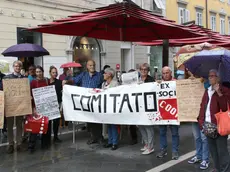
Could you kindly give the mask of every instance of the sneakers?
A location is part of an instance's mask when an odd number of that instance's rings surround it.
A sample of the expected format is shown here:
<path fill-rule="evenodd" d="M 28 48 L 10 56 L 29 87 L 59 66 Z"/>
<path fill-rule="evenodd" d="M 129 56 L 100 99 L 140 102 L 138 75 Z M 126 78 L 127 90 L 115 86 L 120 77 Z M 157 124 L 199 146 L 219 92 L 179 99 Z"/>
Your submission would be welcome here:
<path fill-rule="evenodd" d="M 154 149 L 147 149 L 143 152 L 141 153 L 144 155 L 148 155 L 154 152 Z"/>
<path fill-rule="evenodd" d="M 58 137 L 55 137 L 53 141 L 55 143 L 62 143 L 62 139 L 61 141 Z"/>
<path fill-rule="evenodd" d="M 172 155 L 172 160 L 178 160 L 179 159 L 179 155 L 178 152 L 173 152 Z"/>
<path fill-rule="evenodd" d="M 198 158 L 196 156 L 194 157 L 187 162 L 190 164 L 201 163 L 202 160 Z"/>
<path fill-rule="evenodd" d="M 202 161 L 200 165 L 200 169 L 203 170 L 204 170 L 208 169 L 209 165 L 209 162 L 205 161 Z"/>
<path fill-rule="evenodd" d="M 157 155 L 156 157 L 158 158 L 162 158 L 166 156 L 167 156 L 167 151 L 165 149 L 161 149 L 161 150 Z"/>
<path fill-rule="evenodd" d="M 146 144 L 144 147 L 139 150 L 143 152 L 146 151 L 148 148 Z"/>

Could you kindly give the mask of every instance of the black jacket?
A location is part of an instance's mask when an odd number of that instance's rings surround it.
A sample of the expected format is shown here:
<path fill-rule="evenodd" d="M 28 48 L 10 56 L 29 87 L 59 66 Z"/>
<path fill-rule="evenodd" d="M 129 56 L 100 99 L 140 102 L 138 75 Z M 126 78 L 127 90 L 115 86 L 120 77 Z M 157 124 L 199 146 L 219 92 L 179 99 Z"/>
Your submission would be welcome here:
<path fill-rule="evenodd" d="M 49 79 L 49 85 L 55 85 L 56 94 L 57 94 L 58 103 L 61 103 L 62 101 L 62 81 L 58 79 L 54 79 L 56 80 L 52 83 L 51 84 Z"/>
<path fill-rule="evenodd" d="M 5 76 L 6 75 L 0 72 L 0 90 L 3 90 L 2 81 Z"/>
<path fill-rule="evenodd" d="M 155 82 L 154 78 L 149 75 L 148 75 L 144 82 L 145 83 L 151 82 Z"/>

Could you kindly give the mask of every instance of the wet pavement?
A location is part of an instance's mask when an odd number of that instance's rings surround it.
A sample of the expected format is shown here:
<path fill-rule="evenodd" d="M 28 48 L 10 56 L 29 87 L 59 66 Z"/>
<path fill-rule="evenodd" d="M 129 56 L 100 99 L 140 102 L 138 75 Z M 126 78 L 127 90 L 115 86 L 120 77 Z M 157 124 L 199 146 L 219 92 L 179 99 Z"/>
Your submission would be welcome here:
<path fill-rule="evenodd" d="M 10 155 L 6 153 L 6 146 L 0 146 L 0 172 L 57 172 L 61 171 L 68 172 L 144 172 L 167 162 L 171 161 L 170 142 L 171 142 L 170 131 L 168 133 L 169 149 L 168 156 L 163 159 L 156 159 L 156 152 L 150 155 L 141 155 L 140 151 L 141 143 L 132 146 L 128 145 L 129 138 L 128 135 L 123 135 L 123 138 L 120 142 L 120 147 L 115 151 L 111 151 L 110 149 L 106 149 L 96 144 L 89 146 L 86 143 L 87 139 L 89 136 L 86 131 L 81 131 L 76 134 L 76 144 L 72 144 L 72 133 L 59 136 L 64 141 L 60 144 L 54 145 L 48 150 L 41 150 L 38 144 L 37 151 L 32 154 L 27 151 L 24 151 Z M 194 143 L 192 135 L 191 126 L 188 124 L 183 124 L 180 129 L 180 154 L 183 155 L 194 150 Z M 189 165 L 186 160 L 185 160 L 163 171 L 166 172 L 199 172 L 199 166 L 195 165 Z M 156 126 L 156 135 L 155 150 L 159 151 L 159 131 Z"/>

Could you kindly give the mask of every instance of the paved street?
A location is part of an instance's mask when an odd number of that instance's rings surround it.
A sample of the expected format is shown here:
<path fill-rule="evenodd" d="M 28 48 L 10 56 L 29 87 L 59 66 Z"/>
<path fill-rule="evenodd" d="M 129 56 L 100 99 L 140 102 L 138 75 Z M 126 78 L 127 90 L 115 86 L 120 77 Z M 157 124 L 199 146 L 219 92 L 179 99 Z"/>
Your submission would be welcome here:
<path fill-rule="evenodd" d="M 139 150 L 141 146 L 140 144 L 132 146 L 128 146 L 128 137 L 124 135 L 124 139 L 122 139 L 119 150 L 113 151 L 100 147 L 97 145 L 89 146 L 84 143 L 87 141 L 88 134 L 84 130 L 76 134 L 77 144 L 72 144 L 72 134 L 61 135 L 60 137 L 64 142 L 58 145 L 53 145 L 50 149 L 45 151 L 38 148 L 36 152 L 32 154 L 26 151 L 9 155 L 5 153 L 6 147 L 4 146 L 0 147 L 0 172 L 56 172 L 60 171 L 71 172 L 144 172 L 157 167 L 162 164 L 166 163 L 171 160 L 171 151 L 166 158 L 160 160 L 155 157 L 156 152 L 148 156 L 141 155 Z M 183 155 L 188 153 L 194 150 L 193 138 L 192 137 L 191 128 L 189 124 L 184 124 L 180 130 L 181 137 L 180 154 Z M 178 171 L 182 172 L 191 171 L 200 171 L 198 166 L 191 165 L 187 164 L 187 161 L 183 161 L 163 171 L 168 172 L 173 172 Z M 156 140 L 155 147 L 157 152 L 159 147 L 158 134 L 158 129 L 156 129 Z M 170 136 L 169 138 L 169 142 L 171 142 Z"/>

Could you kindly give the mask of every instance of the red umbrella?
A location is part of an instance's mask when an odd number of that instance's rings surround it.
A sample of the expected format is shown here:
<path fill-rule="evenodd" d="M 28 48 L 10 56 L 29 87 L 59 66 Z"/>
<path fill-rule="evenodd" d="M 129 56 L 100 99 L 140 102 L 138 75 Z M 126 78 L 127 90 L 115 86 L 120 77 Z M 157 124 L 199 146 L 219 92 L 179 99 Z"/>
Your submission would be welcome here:
<path fill-rule="evenodd" d="M 79 63 L 74 62 L 70 62 L 68 63 L 62 64 L 60 68 L 76 68 L 74 67 L 78 68 L 76 67 L 81 67 L 83 66 Z"/>
<path fill-rule="evenodd" d="M 105 7 L 99 8 L 97 10 L 86 12 L 68 17 L 67 19 L 57 20 L 51 23 L 45 25 L 41 25 L 35 28 L 29 29 L 30 30 L 38 32 L 63 35 L 80 36 L 86 36 L 101 39 L 121 41 L 129 41 L 133 42 L 142 41 L 149 41 L 159 39 L 174 39 L 196 37 L 203 35 L 204 34 L 194 32 L 198 29 L 197 28 L 193 29 L 183 26 L 176 24 L 176 23 L 153 14 L 146 10 L 141 9 L 140 7 L 133 3 L 124 1 L 125 2 L 110 5 Z"/>

